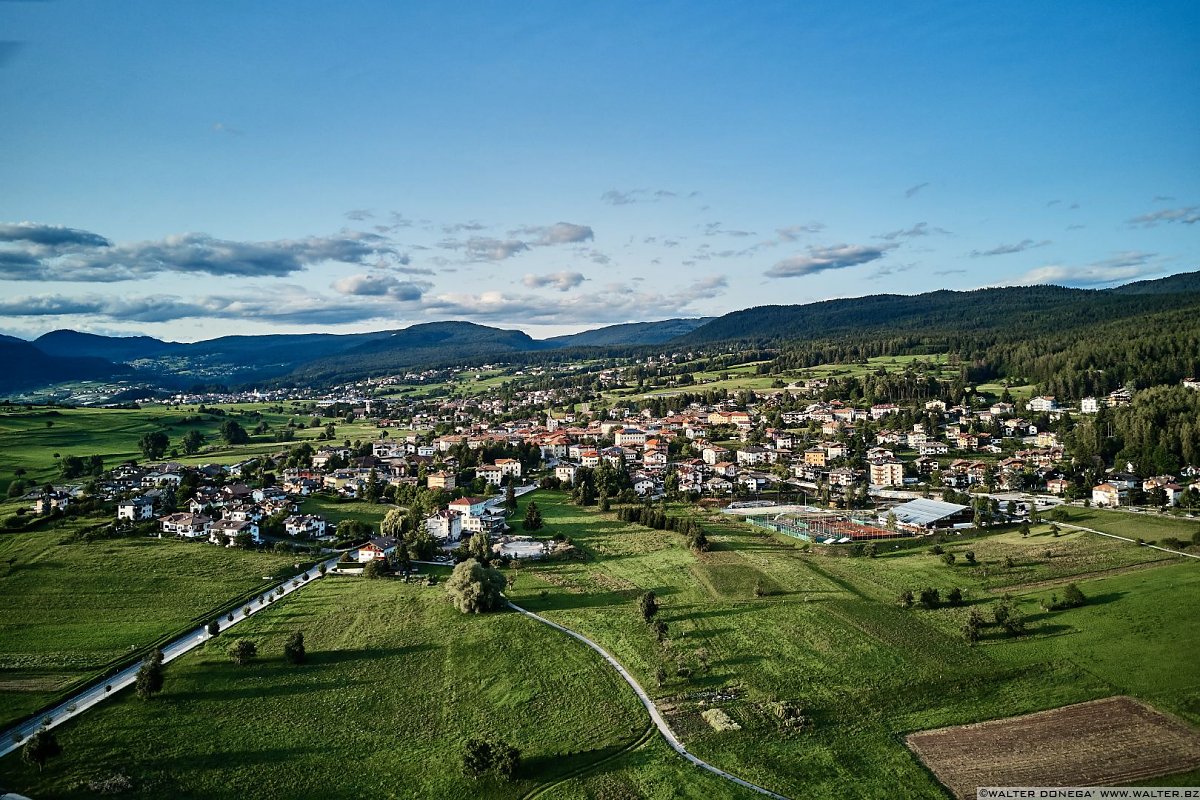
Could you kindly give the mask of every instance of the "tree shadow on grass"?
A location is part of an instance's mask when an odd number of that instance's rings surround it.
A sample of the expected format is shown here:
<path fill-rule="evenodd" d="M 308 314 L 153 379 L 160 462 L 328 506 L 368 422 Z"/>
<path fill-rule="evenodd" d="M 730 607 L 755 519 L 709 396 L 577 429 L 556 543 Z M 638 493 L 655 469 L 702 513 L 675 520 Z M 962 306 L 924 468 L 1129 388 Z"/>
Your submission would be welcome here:
<path fill-rule="evenodd" d="M 702 608 L 684 613 L 670 613 L 664 616 L 666 622 L 671 623 L 687 620 L 714 619 L 713 618 L 734 616 L 756 612 L 759 607 L 755 604 L 746 603 L 736 606 L 729 606 L 714 608 Z"/>
<path fill-rule="evenodd" d="M 523 758 L 519 775 L 523 779 L 545 782 L 557 781 L 577 771 L 584 771 L 588 776 L 597 774 L 595 770 L 587 769 L 598 762 L 615 755 L 630 744 L 626 741 L 619 744 L 570 753 L 551 753 Z"/>
<path fill-rule="evenodd" d="M 303 758 L 319 754 L 324 751 L 318 747 L 308 748 L 281 748 L 258 750 L 239 750 L 235 751 L 222 749 L 209 753 L 193 751 L 183 758 L 169 756 L 144 762 L 141 766 L 145 768 L 161 770 L 169 774 L 185 775 L 198 770 L 228 770 L 232 764 L 239 767 L 252 766 L 273 766 L 282 768 Z"/>
<path fill-rule="evenodd" d="M 364 685 L 368 681 L 353 681 L 340 680 L 336 681 L 292 683 L 274 683 L 265 686 L 259 685 L 231 688 L 194 691 L 172 696 L 172 700 L 180 702 L 209 701 L 225 702 L 229 700 L 284 697 L 289 695 L 308 694 L 320 691 L 350 689 L 359 685 Z"/>
<path fill-rule="evenodd" d="M 734 628 L 713 628 L 709 629 L 697 629 L 688 631 L 678 638 L 690 642 L 701 642 L 716 638 L 734 631 Z"/>
<path fill-rule="evenodd" d="M 643 592 L 639 589 L 602 592 L 587 592 L 575 593 L 563 591 L 550 591 L 545 600 L 537 596 L 516 599 L 517 604 L 535 613 L 619 605 L 626 605 L 636 600 Z"/>

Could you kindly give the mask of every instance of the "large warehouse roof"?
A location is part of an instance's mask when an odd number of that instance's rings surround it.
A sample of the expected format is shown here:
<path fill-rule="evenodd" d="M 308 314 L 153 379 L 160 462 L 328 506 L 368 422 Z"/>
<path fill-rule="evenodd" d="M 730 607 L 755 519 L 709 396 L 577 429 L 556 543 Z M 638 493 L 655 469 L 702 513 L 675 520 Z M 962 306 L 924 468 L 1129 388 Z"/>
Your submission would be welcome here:
<path fill-rule="evenodd" d="M 895 507 L 890 511 L 895 514 L 897 521 L 902 524 L 922 526 L 927 526 L 945 518 L 953 516 L 967 510 L 967 506 L 929 499 L 916 499 Z"/>

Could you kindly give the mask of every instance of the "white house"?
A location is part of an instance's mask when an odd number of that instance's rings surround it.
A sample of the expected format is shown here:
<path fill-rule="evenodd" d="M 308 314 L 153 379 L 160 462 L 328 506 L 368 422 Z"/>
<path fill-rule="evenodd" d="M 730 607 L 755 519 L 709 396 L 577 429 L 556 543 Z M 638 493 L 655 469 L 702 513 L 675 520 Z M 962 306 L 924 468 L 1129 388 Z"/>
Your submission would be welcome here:
<path fill-rule="evenodd" d="M 178 536 L 183 538 L 198 539 L 207 537 L 212 520 L 207 516 L 182 512 L 162 516 L 159 521 L 161 532 Z"/>
<path fill-rule="evenodd" d="M 292 537 L 320 538 L 326 534 L 327 522 L 319 515 L 289 515 L 284 521 L 285 532 Z"/>
<path fill-rule="evenodd" d="M 373 537 L 357 551 L 359 563 L 366 563 L 376 560 L 385 559 L 395 553 L 398 543 L 394 537 L 379 536 Z"/>
<path fill-rule="evenodd" d="M 578 467 L 573 464 L 559 464 L 555 469 L 555 475 L 561 482 L 565 483 L 574 484 L 575 477 Z"/>
<path fill-rule="evenodd" d="M 427 517 L 424 521 L 427 532 L 439 541 L 452 543 L 461 540 L 463 528 L 463 519 L 460 513 L 447 509 L 443 509 Z"/>
<path fill-rule="evenodd" d="M 149 498 L 141 497 L 136 497 L 132 499 L 120 502 L 117 507 L 117 520 L 144 521 L 153 519 L 154 515 L 153 503 Z"/>
<path fill-rule="evenodd" d="M 230 547 L 235 546 L 238 536 L 245 534 L 249 536 L 251 541 L 256 544 L 262 543 L 259 527 L 256 523 L 248 521 L 239 521 L 228 519 L 222 519 L 213 522 L 210 526 L 209 533 L 209 542 Z"/>

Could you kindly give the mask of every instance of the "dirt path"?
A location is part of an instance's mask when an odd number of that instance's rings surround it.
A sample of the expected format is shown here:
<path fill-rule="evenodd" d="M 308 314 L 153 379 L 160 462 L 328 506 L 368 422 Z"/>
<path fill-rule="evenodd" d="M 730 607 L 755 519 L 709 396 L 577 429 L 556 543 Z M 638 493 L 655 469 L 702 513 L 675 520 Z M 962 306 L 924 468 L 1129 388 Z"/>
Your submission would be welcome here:
<path fill-rule="evenodd" d="M 689 753 L 665 720 L 652 700 L 643 688 L 614 656 L 590 639 L 568 628 L 527 610 L 509 601 L 509 608 L 562 632 L 583 643 L 601 655 L 631 687 L 649 714 L 652 721 L 672 749 L 693 764 L 737 785 L 757 793 L 779 800 L 790 800 L 787 797 L 737 777 L 708 763 Z"/>

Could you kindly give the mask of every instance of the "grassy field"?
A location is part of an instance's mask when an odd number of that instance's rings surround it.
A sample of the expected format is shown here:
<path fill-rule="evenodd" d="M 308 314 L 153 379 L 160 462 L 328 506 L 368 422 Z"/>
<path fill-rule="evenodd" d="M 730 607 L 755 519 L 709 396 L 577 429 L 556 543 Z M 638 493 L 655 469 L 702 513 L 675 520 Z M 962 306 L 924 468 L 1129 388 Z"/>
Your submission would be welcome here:
<path fill-rule="evenodd" d="M 1190 519 L 1167 515 L 1106 510 L 1104 509 L 1063 506 L 1068 515 L 1066 522 L 1133 539 L 1139 538 L 1156 542 L 1164 538 L 1173 537 L 1190 542 L 1194 534 L 1200 531 L 1200 519 Z"/>
<path fill-rule="evenodd" d="M 887 796 L 900 784 L 908 797 L 941 797 L 942 791 L 899 741 L 905 732 L 1012 715 L 1127 692 L 1198 723 L 1200 712 L 1193 699 L 1200 686 L 1200 670 L 1187 662 L 1200 641 L 1194 608 L 1196 565 L 1177 563 L 1082 584 L 1095 603 L 1030 619 L 1033 632 L 1027 639 L 1002 639 L 990 633 L 983 644 L 971 648 L 957 633 L 965 609 L 905 610 L 893 602 L 897 587 L 965 585 L 982 605 L 995 597 L 982 578 L 969 579 L 922 550 L 873 559 L 814 556 L 735 522 L 708 522 L 714 550 L 701 556 L 686 550 L 678 534 L 626 525 L 593 510 L 568 506 L 560 495 L 538 493 L 549 533 L 563 533 L 596 555 L 592 561 L 525 569 L 514 591 L 528 606 L 593 637 L 612 650 L 660 700 L 675 708 L 673 724 L 693 752 L 732 772 L 787 794 L 806 797 Z M 1145 550 L 1129 544 L 1116 554 L 1102 538 L 1080 534 L 1078 547 L 1064 536 L 1057 546 L 1088 552 L 1060 561 L 1074 565 L 1057 578 L 1138 563 Z M 696 692 L 732 687 L 736 698 L 718 702 L 743 728 L 718 734 L 699 718 Z M 637 614 L 636 597 L 647 588 L 661 596 L 670 645 L 663 648 Z M 812 731 L 797 733 L 781 730 L 766 703 L 792 701 L 814 720 Z M 1032 545 L 1006 535 L 971 543 L 978 553 L 1022 548 Z M 1019 595 L 1018 604 L 1032 617 L 1048 588 Z M 1106 585 L 1151 580 L 1155 589 L 1107 591 Z M 1096 672 L 1093 664 L 1104 659 L 1123 668 Z M 589 779 L 579 779 L 574 796 L 588 796 Z M 687 680 L 676 673 L 680 662 L 695 672 Z M 668 675 L 658 687 L 655 672 L 661 666 Z M 1026 574 L 1013 574 L 1008 583 L 1025 583 Z M 1129 621 L 1145 611 L 1148 625 Z M 1158 635 L 1156 647 L 1142 646 Z"/>
<path fill-rule="evenodd" d="M 40 774 L 11 757 L 0 761 L 0 781 L 37 797 L 92 796 L 80 785 L 122 771 L 134 780 L 133 797 L 520 797 L 542 784 L 615 755 L 642 737 L 648 723 L 632 692 L 595 654 L 562 635 L 512 612 L 466 617 L 449 606 L 442 588 L 331 577 L 251 619 L 212 646 L 168 665 L 164 694 L 147 703 L 128 695 L 74 723 L 58 734 L 66 754 Z M 509 783 L 465 779 L 459 766 L 463 743 L 472 736 L 500 737 L 520 748 L 524 764 L 520 780 Z M 633 764 L 653 764 L 656 775 L 643 783 L 653 797 L 722 796 L 716 779 L 680 769 L 678 759 L 657 745 L 632 753 Z M 261 659 L 239 669 L 223 652 L 235 636 L 256 640 Z M 310 658 L 303 666 L 289 666 L 279 657 L 286 636 L 302 629 Z M 121 741 L 121 758 L 111 757 L 115 741 Z"/>
<path fill-rule="evenodd" d="M 335 524 L 347 519 L 353 519 L 369 525 L 378 533 L 380 523 L 387 512 L 397 506 L 385 504 L 374 504 L 363 501 L 347 501 L 341 502 L 329 497 L 313 495 L 304 499 L 301 504 L 301 514 L 316 514 Z"/>
<path fill-rule="evenodd" d="M 511 568 L 509 594 L 519 603 L 595 639 L 620 659 L 649 691 L 691 752 L 735 774 L 793 797 L 896 797 L 944 798 L 944 790 L 902 743 L 910 732 L 1011 716 L 1119 694 L 1134 695 L 1193 724 L 1200 724 L 1200 671 L 1192 657 L 1200 646 L 1200 564 L 1080 531 L 1053 537 L 1045 524 L 1026 539 L 1011 531 L 943 545 L 958 558 L 949 566 L 924 548 L 882 552 L 878 558 L 820 555 L 733 519 L 678 507 L 701 518 L 714 548 L 694 554 L 676 532 L 652 530 L 569 504 L 564 493 L 538 491 L 520 501 L 536 500 L 547 524 L 538 536 L 568 535 L 589 558 Z M 339 578 L 321 583 L 244 624 L 237 635 L 256 638 L 265 656 L 259 664 L 236 670 L 219 651 L 196 653 L 167 668 L 168 691 L 152 704 L 124 698 L 65 727 L 60 736 L 67 754 L 38 776 L 10 758 L 0 762 L 0 781 L 37 796 L 79 796 L 82 783 L 124 768 L 143 797 L 184 792 L 216 798 L 320 794 L 339 796 L 525 796 L 573 800 L 589 798 L 746 797 L 744 791 L 690 767 L 647 730 L 646 714 L 609 668 L 577 642 L 511 613 L 465 618 L 449 608 L 441 588 Z M 466 783 L 456 767 L 463 740 L 479 733 L 505 738 L 522 748 L 530 767 L 516 784 Z M 1006 591 L 1029 622 L 1029 635 L 1010 639 L 991 626 L 973 647 L 958 632 L 972 608 L 987 616 Z M 929 610 L 897 605 L 899 590 L 962 587 L 966 604 Z M 279 662 L 281 640 L 296 628 L 305 630 L 314 663 L 298 669 Z M 662 644 L 638 614 L 637 598 L 649 588 L 659 595 L 668 632 Z M 1041 605 L 1075 580 L 1090 600 L 1080 608 L 1047 612 Z M 801 731 L 782 726 L 771 705 L 779 701 L 799 709 L 812 723 Z M 742 727 L 718 733 L 699 712 L 716 705 Z M 1165 782 L 1198 781 L 1195 771 Z M 17 622 L 0 618 L 0 633 Z M 978 563 L 964 564 L 968 548 Z"/>
<path fill-rule="evenodd" d="M 269 405 L 241 404 L 219 408 L 242 411 L 257 410 L 271 427 L 268 434 L 251 437 L 252 441 L 246 445 L 228 446 L 221 443 L 218 432 L 223 418 L 200 414 L 192 407 L 174 409 L 163 406 L 149 407 L 138 410 L 82 408 L 68 409 L 25 409 L 0 413 L 0 491 L 7 488 L 16 468 L 25 468 L 28 478 L 39 483 L 58 479 L 57 455 L 102 455 L 109 466 L 131 459 L 143 460 L 138 443 L 144 434 L 158 430 L 166 431 L 173 447 L 178 447 L 183 436 L 191 429 L 201 431 L 207 442 L 201 452 L 193 456 L 166 455 L 182 463 L 232 463 L 251 456 L 275 453 L 296 443 L 275 443 L 272 432 L 286 427 L 290 419 L 307 425 L 308 413 L 275 413 Z M 335 422 L 337 441 L 378 438 L 379 432 L 373 423 L 352 423 L 321 418 L 321 428 L 297 428 L 295 442 L 310 441 L 317 447 L 326 422 Z M 257 423 L 257 419 L 232 415 L 249 432 Z M 406 431 L 391 431 L 392 436 L 405 435 Z"/>
<path fill-rule="evenodd" d="M 54 530 L 0 535 L 0 659 L 0 723 L 33 711 L 72 683 L 96 676 L 109 662 L 147 644 L 264 583 L 263 578 L 292 566 L 294 557 L 221 548 L 206 544 L 144 538 L 111 540 L 88 543 L 68 541 L 73 531 L 87 522 L 69 520 Z"/>
<path fill-rule="evenodd" d="M 835 376 L 846 377 L 861 377 L 883 368 L 892 373 L 900 373 L 920 362 L 929 365 L 931 373 L 950 381 L 958 376 L 958 368 L 949 364 L 947 354 L 934 354 L 930 355 L 900 355 L 871 357 L 864 362 L 848 364 L 824 364 L 799 371 L 805 378 L 826 378 Z"/>

